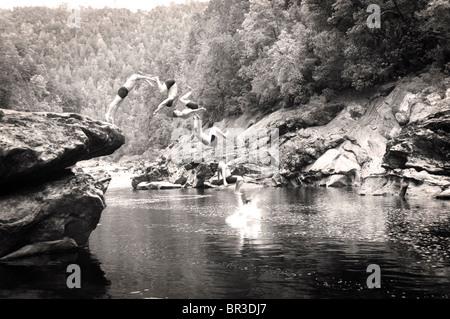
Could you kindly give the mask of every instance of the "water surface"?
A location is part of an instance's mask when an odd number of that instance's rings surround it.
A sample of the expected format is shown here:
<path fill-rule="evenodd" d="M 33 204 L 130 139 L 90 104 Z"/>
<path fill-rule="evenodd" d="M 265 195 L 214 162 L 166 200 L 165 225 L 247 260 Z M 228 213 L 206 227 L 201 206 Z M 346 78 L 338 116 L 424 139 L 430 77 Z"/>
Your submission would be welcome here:
<path fill-rule="evenodd" d="M 90 249 L 77 255 L 71 262 L 79 264 L 82 270 L 84 286 L 76 292 L 65 287 L 65 268 L 69 261 L 55 260 L 52 267 L 33 264 L 0 266 L 0 297 L 17 297 L 154 298 L 374 298 L 448 298 L 450 291 L 450 203 L 443 201 L 431 200 L 425 201 L 411 200 L 407 202 L 395 197 L 383 197 L 359 196 L 350 189 L 298 188 L 260 188 L 250 187 L 245 191 L 247 196 L 254 196 L 260 217 L 243 224 L 231 223 L 228 218 L 239 209 L 232 187 L 216 189 L 192 189 L 149 191 L 135 191 L 129 188 L 114 187 L 109 189 L 106 195 L 108 207 L 104 210 L 99 224 L 90 236 Z M 381 268 L 381 289 L 368 289 L 366 282 L 368 275 L 366 269 L 373 263 Z M 29 282 L 20 278 L 33 277 L 33 272 L 43 279 Z"/>
<path fill-rule="evenodd" d="M 91 237 L 91 251 L 101 261 L 103 270 L 111 283 L 108 292 L 114 298 L 333 298 L 379 298 L 392 297 L 447 298 L 450 291 L 449 271 L 450 217 L 448 203 L 442 201 L 406 202 L 394 197 L 361 197 L 350 190 L 305 188 L 297 189 L 275 188 L 250 189 L 246 193 L 255 196 L 262 217 L 239 227 L 227 223 L 227 218 L 238 210 L 236 198 L 230 187 L 225 189 L 148 191 L 112 189 L 108 196 L 108 208 L 103 212 L 101 224 Z M 370 264 L 380 265 L 381 273 L 381 289 L 368 289 L 366 282 L 369 275 L 366 270 Z"/>

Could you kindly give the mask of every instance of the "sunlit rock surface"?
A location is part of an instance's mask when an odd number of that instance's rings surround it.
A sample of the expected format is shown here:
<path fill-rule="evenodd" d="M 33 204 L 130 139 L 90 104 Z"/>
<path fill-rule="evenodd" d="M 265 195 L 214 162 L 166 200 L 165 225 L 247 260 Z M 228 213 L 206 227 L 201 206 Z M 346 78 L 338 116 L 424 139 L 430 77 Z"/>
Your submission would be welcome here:
<path fill-rule="evenodd" d="M 72 166 L 79 161 L 111 154 L 125 142 L 124 136 L 116 126 L 71 113 L 36 113 L 2 110 L 0 114 L 0 256 L 7 260 L 34 254 L 64 250 L 86 246 L 91 232 L 95 229 L 100 218 L 101 213 L 106 206 L 104 195 L 111 179 L 105 171 L 99 171 L 91 175 L 84 174 L 83 170 Z"/>
<path fill-rule="evenodd" d="M 20 112 L 9 110 L 2 110 L 3 115 L 0 119 L 0 185 L 15 183 L 21 180 L 26 180 L 44 178 L 48 174 L 73 165 L 79 161 L 111 154 L 126 142 L 119 128 L 111 124 L 94 120 L 77 114 L 69 113 L 40 113 Z"/>

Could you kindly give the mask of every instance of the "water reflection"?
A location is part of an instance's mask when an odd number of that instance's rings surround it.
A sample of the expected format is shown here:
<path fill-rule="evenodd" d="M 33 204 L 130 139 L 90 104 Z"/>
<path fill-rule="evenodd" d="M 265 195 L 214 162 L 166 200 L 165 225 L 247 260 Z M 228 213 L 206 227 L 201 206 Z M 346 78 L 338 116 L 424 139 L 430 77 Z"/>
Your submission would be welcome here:
<path fill-rule="evenodd" d="M 246 211 L 240 210 L 232 189 L 184 190 L 157 192 L 110 193 L 108 199 L 109 207 L 102 216 L 102 225 L 93 235 L 91 249 L 97 253 L 112 283 L 110 292 L 114 297 L 129 298 L 318 298 L 416 298 L 437 297 L 446 298 L 450 287 L 449 274 L 448 242 L 448 203 L 434 201 L 430 203 L 406 202 L 394 197 L 363 197 L 342 189 L 248 189 L 247 197 L 253 197 L 255 205 Z M 367 277 L 366 268 L 371 263 L 379 264 L 383 272 L 382 289 L 370 291 L 365 285 Z M 436 254 L 443 260 L 424 259 L 428 255 L 415 252 L 414 243 L 423 243 L 423 248 L 438 247 Z M 439 246 L 429 246 L 429 241 L 434 241 L 442 236 Z M 258 218 L 249 218 L 252 210 L 258 212 Z M 423 242 L 425 228 L 429 237 Z M 408 234 L 414 241 L 406 240 L 404 234 Z"/>
<path fill-rule="evenodd" d="M 24 298 L 28 299 L 59 298 L 69 299 L 70 298 L 93 298 L 100 299 L 109 298 L 108 291 L 109 282 L 101 268 L 100 263 L 93 254 L 86 250 L 79 250 L 81 251 L 70 253 L 53 254 L 36 256 L 23 259 L 14 260 L 0 264 L 0 298 L 4 299 L 9 298 L 20 299 Z M 73 289 L 68 288 L 66 282 L 68 275 L 67 266 L 71 264 L 76 264 L 80 266 L 81 272 L 81 288 Z"/>
<path fill-rule="evenodd" d="M 253 197 L 252 205 L 240 210 L 232 187 L 216 189 L 185 189 L 161 191 L 133 191 L 127 188 L 113 188 L 106 193 L 107 207 L 103 213 L 99 225 L 90 237 L 90 253 L 75 261 L 87 269 L 85 291 L 69 291 L 65 286 L 67 262 L 73 263 L 73 259 L 55 261 L 52 267 L 43 267 L 34 260 L 32 265 L 0 265 L 0 290 L 4 297 L 43 296 L 99 298 L 447 298 L 450 290 L 450 232 L 449 202 L 440 201 L 423 202 L 412 200 L 406 202 L 394 197 L 359 196 L 350 189 L 301 188 L 297 189 L 273 188 L 243 189 L 247 197 Z M 371 264 L 379 265 L 382 272 L 381 289 L 368 289 L 366 267 Z"/>

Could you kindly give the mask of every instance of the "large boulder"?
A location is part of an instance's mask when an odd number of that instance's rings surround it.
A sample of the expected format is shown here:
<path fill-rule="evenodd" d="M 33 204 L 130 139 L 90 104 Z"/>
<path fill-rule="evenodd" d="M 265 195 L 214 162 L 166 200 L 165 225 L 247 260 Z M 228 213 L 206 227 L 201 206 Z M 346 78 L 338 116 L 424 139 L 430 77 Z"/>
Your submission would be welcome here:
<path fill-rule="evenodd" d="M 358 190 L 359 195 L 385 196 L 395 196 L 404 197 L 408 186 L 408 181 L 403 178 L 403 177 L 396 174 L 383 174 L 377 175 L 373 174 L 364 178 L 363 182 L 361 186 Z"/>
<path fill-rule="evenodd" d="M 169 173 L 167 168 L 165 164 L 160 165 L 162 166 L 158 166 L 152 165 L 146 168 L 147 173 L 137 175 L 132 177 L 131 182 L 132 186 L 134 189 L 138 189 L 137 187 L 139 184 L 144 182 L 147 183 L 167 180 L 169 177 Z"/>
<path fill-rule="evenodd" d="M 312 166 L 307 169 L 307 171 L 312 172 L 317 172 L 321 173 L 325 175 L 342 174 L 346 175 L 353 171 L 359 170 L 360 168 L 356 161 L 355 157 L 352 153 L 344 154 L 336 149 L 330 149 L 321 156 Z"/>
<path fill-rule="evenodd" d="M 317 185 L 329 187 L 339 187 L 350 186 L 356 183 L 359 172 L 361 168 L 354 153 L 346 151 L 342 148 L 334 148 L 327 151 L 321 156 L 310 166 L 306 170 L 303 178 L 307 178 L 312 183 L 314 180 L 318 181 Z"/>
<path fill-rule="evenodd" d="M 96 227 L 102 211 L 106 207 L 104 195 L 111 179 L 103 169 L 96 169 L 90 175 L 83 173 L 84 169 L 73 165 L 77 162 L 111 154 L 125 142 L 124 136 L 116 126 L 71 113 L 54 113 L 20 112 L 9 110 L 1 110 L 0 117 L 0 255 L 2 260 L 22 257 L 27 255 L 64 250 L 87 246 L 90 234 Z"/>
<path fill-rule="evenodd" d="M 79 161 L 111 154 L 125 142 L 124 136 L 118 128 L 111 124 L 94 120 L 77 114 L 67 113 L 38 113 L 20 112 L 9 110 L 2 110 L 3 114 L 0 118 L 0 185 L 10 187 L 12 183 L 20 183 L 26 180 L 44 178 L 49 174 L 73 165 Z"/>
<path fill-rule="evenodd" d="M 424 170 L 418 171 L 413 168 L 408 169 L 400 169 L 388 170 L 383 174 L 375 175 L 375 174 L 365 177 L 362 185 L 358 192 L 362 195 L 391 195 L 410 198 L 417 198 L 421 197 L 434 198 L 439 198 L 446 190 L 450 188 L 450 177 L 446 176 L 430 174 Z"/>
<path fill-rule="evenodd" d="M 442 94 L 436 93 L 434 88 L 426 88 L 422 91 L 416 91 L 415 102 L 412 106 L 410 119 L 408 123 L 404 125 L 400 132 L 386 143 L 386 149 L 380 163 L 377 160 L 378 171 L 363 176 L 363 184 L 360 190 L 360 194 L 383 195 L 390 194 L 408 197 L 420 197 L 437 198 L 443 192 L 450 187 L 450 97 L 441 98 Z"/>
<path fill-rule="evenodd" d="M 47 247 L 49 251 L 53 245 L 61 248 L 61 241 L 67 238 L 72 240 L 67 243 L 67 248 L 71 248 L 70 242 L 75 243 L 79 247 L 87 246 L 90 233 L 96 228 L 103 210 L 106 206 L 104 195 L 110 179 L 96 180 L 90 175 L 84 174 L 75 175 L 65 171 L 42 183 L 23 187 L 5 195 L 0 196 L 0 251 L 0 258 L 19 249 L 31 252 L 42 252 L 42 247 Z"/>
<path fill-rule="evenodd" d="M 359 192 L 363 194 L 381 195 L 420 196 L 435 197 L 448 188 L 446 176 L 450 176 L 450 138 L 449 134 L 450 92 L 443 90 L 443 85 L 436 85 L 439 81 L 426 76 L 420 76 L 413 78 L 407 78 L 390 87 L 386 92 L 368 92 L 340 98 L 345 106 L 333 119 L 323 126 L 301 128 L 287 133 L 280 137 L 280 174 L 294 186 L 316 185 L 334 187 L 362 185 Z M 414 174 L 408 169 L 414 169 Z"/>
<path fill-rule="evenodd" d="M 212 170 L 210 165 L 205 163 L 201 163 L 193 170 L 194 176 L 192 183 L 192 187 L 196 188 L 200 188 L 205 186 L 205 182 L 209 181 L 210 178 L 214 176 L 215 172 L 215 171 Z"/>
<path fill-rule="evenodd" d="M 408 198 L 419 197 L 427 197 L 431 198 L 438 197 L 442 192 L 444 190 L 450 187 L 450 176 L 437 175 L 428 173 L 426 170 L 417 170 L 413 168 L 408 169 L 400 170 L 394 170 L 394 172 L 399 172 L 408 182 L 408 186 L 405 194 Z"/>
<path fill-rule="evenodd" d="M 299 185 L 304 185 L 318 180 L 310 178 L 312 174 L 304 174 L 312 166 L 328 151 L 334 149 L 337 153 L 341 154 L 355 162 L 356 175 L 361 175 L 365 170 L 367 175 L 378 169 L 381 163 L 381 159 L 384 153 L 387 141 L 398 133 L 401 129 L 393 114 L 391 104 L 385 103 L 388 97 L 379 96 L 372 100 L 368 99 L 363 103 L 364 99 L 360 97 L 349 97 L 345 107 L 333 120 L 323 126 L 303 128 L 280 137 L 280 145 L 279 149 L 280 159 L 280 174 Z M 340 160 L 344 159 L 337 156 L 332 160 Z M 336 166 L 331 162 L 327 162 L 330 167 Z M 371 165 L 375 161 L 378 165 Z M 308 179 L 302 181 L 303 176 Z M 322 158 L 316 166 L 324 159 Z M 371 171 L 367 172 L 368 167 Z"/>
<path fill-rule="evenodd" d="M 386 166 L 393 169 L 398 168 L 404 169 L 411 168 L 415 168 L 419 170 L 425 170 L 433 174 L 446 175 L 450 175 L 450 108 L 437 113 L 430 115 L 423 120 L 414 122 L 404 127 L 399 135 L 388 143 L 387 147 L 387 151 L 384 157 L 384 161 Z"/>
<path fill-rule="evenodd" d="M 397 86 L 386 99 L 385 102 L 390 105 L 393 113 L 398 123 L 402 126 L 406 125 L 410 121 L 411 109 L 413 104 L 417 102 L 417 98 L 416 94 L 411 93 L 401 86 Z"/>

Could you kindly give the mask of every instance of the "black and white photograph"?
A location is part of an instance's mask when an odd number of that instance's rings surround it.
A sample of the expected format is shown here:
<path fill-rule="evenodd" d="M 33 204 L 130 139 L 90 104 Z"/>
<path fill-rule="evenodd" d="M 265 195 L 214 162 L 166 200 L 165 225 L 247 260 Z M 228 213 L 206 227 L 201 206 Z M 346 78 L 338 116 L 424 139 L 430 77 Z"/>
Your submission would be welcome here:
<path fill-rule="evenodd" d="M 0 299 L 144 300 L 140 306 L 164 304 L 169 318 L 233 318 L 276 317 L 280 306 L 270 301 L 284 300 L 288 306 L 307 300 L 448 300 L 450 296 L 450 4 L 448 0 L 35 0 L 0 1 Z"/>

